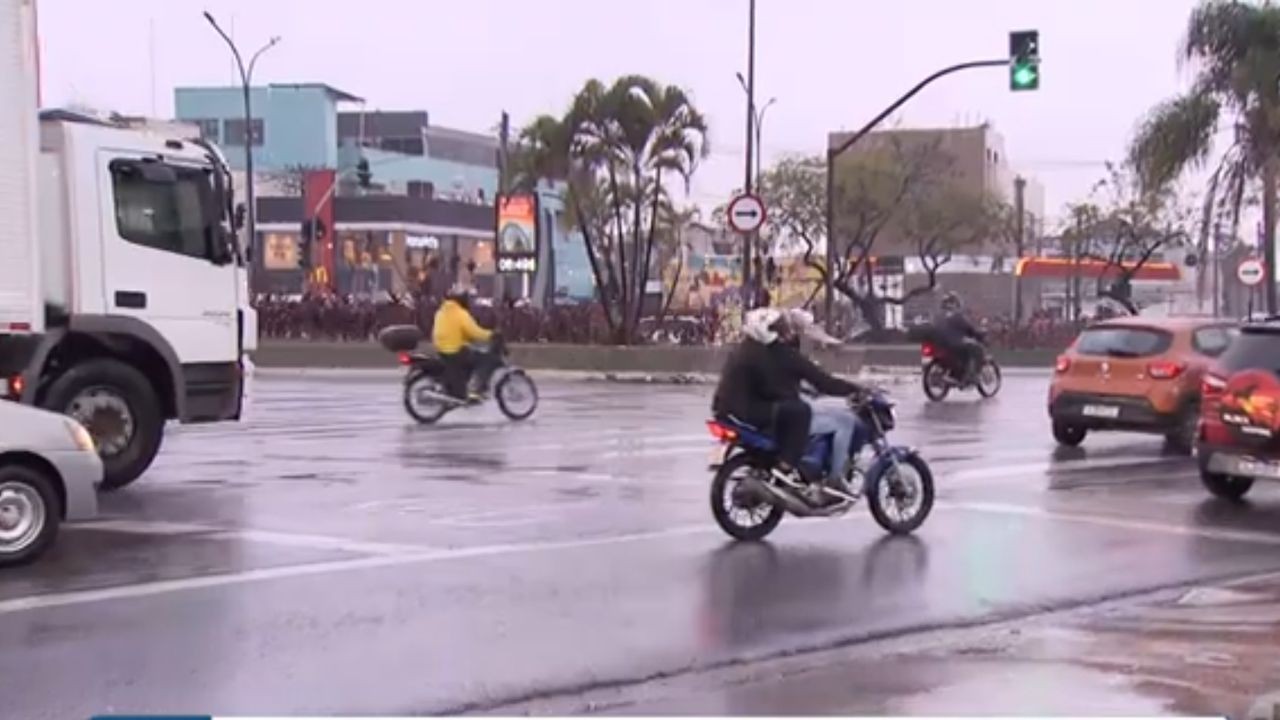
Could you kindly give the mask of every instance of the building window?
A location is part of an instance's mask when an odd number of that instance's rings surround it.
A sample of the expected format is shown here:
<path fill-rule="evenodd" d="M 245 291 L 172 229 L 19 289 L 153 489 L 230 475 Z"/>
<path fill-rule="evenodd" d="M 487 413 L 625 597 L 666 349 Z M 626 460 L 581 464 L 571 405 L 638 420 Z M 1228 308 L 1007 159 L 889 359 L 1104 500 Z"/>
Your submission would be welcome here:
<path fill-rule="evenodd" d="M 220 121 L 216 119 L 201 118 L 190 121 L 199 127 L 201 138 L 213 142 L 217 143 L 221 142 L 220 131 Z"/>
<path fill-rule="evenodd" d="M 245 146 L 245 124 L 243 119 L 229 119 L 224 121 L 224 145 Z M 252 123 L 252 146 L 263 146 L 265 139 L 265 132 L 264 121 L 260 118 L 253 118 Z"/>
<path fill-rule="evenodd" d="M 115 160 L 110 166 L 118 232 L 126 241 L 161 251 L 200 258 L 209 258 L 214 233 L 218 232 L 217 205 L 211 180 L 207 172 L 203 170 L 152 162 L 148 163 L 130 160 Z M 171 173 L 171 177 L 158 177 L 165 172 Z"/>
<path fill-rule="evenodd" d="M 497 167 L 497 154 L 495 149 L 487 143 L 442 137 L 429 137 L 427 147 L 428 155 L 433 158 L 483 167 Z"/>

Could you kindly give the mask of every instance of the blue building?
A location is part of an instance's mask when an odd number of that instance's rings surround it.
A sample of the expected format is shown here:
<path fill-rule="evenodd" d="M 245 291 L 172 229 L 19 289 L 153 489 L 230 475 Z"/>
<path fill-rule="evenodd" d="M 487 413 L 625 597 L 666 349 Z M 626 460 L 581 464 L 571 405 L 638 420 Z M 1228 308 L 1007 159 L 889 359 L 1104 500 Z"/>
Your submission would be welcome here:
<path fill-rule="evenodd" d="M 223 148 L 233 169 L 243 171 L 245 139 L 250 138 L 256 171 L 282 171 L 295 167 L 338 168 L 338 143 L 337 112 L 339 103 L 361 103 L 361 98 L 323 84 L 275 84 L 250 89 L 251 108 L 254 116 L 252 127 L 246 132 L 244 119 L 243 92 L 240 87 L 182 87 L 175 90 L 175 118 L 200 126 L 203 136 Z"/>
<path fill-rule="evenodd" d="M 245 129 L 242 87 L 183 87 L 175 90 L 176 119 L 198 126 L 204 137 L 222 146 L 234 170 L 243 172 L 245 139 L 251 143 L 258 186 L 259 239 L 266 274 L 274 273 L 291 285 L 297 278 L 283 270 L 296 262 L 288 252 L 270 252 L 297 242 L 293 204 L 276 202 L 273 196 L 296 195 L 299 187 L 288 188 L 278 180 L 302 169 L 335 169 L 338 174 L 337 198 L 381 197 L 388 202 L 334 202 L 341 213 L 334 219 L 339 255 L 390 255 L 387 261 L 401 266 L 391 276 L 413 276 L 435 255 L 445 262 L 475 263 L 478 288 L 497 288 L 492 249 L 495 220 L 491 211 L 499 183 L 499 141 L 493 134 L 475 133 L 432 125 L 426 111 L 365 111 L 362 98 L 321 83 L 267 85 L 249 90 L 254 118 L 252 127 Z M 511 275 L 502 283 L 507 289 L 525 288 L 534 301 L 555 297 L 583 300 L 592 298 L 594 284 L 581 234 L 565 226 L 563 188 L 547 184 L 539 190 L 541 254 L 540 270 L 532 279 Z M 372 178 L 370 189 L 358 188 L 355 170 L 361 159 L 367 161 Z M 388 248 L 390 253 L 341 252 L 342 247 L 374 247 Z M 410 200 L 408 205 L 391 201 L 398 196 Z M 380 207 L 387 217 L 368 214 Z"/>

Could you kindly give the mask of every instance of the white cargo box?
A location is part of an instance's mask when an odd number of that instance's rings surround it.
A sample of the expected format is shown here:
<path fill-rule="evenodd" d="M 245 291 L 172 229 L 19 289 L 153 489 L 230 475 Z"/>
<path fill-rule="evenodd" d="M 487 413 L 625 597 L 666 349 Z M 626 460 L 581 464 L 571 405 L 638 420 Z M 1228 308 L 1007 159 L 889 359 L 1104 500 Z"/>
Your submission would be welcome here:
<path fill-rule="evenodd" d="M 0 219 L 0 307 L 0 333 L 43 332 L 43 309 L 38 252 L 36 187 L 38 148 L 37 65 L 35 19 L 35 0 L 0 0 Z"/>

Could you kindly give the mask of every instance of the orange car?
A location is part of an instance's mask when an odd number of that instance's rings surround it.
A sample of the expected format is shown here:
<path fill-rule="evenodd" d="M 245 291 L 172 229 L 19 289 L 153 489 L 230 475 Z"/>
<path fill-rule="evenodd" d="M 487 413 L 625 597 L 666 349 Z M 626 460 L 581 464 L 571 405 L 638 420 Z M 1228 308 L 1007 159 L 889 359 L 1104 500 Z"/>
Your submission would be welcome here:
<path fill-rule="evenodd" d="M 1057 360 L 1047 402 L 1055 439 L 1063 445 L 1078 446 L 1090 431 L 1121 430 L 1164 434 L 1172 448 L 1189 453 L 1196 439 L 1202 377 L 1207 367 L 1228 348 L 1237 331 L 1236 324 L 1207 318 L 1152 318 L 1130 317 L 1101 322 L 1086 328 Z"/>

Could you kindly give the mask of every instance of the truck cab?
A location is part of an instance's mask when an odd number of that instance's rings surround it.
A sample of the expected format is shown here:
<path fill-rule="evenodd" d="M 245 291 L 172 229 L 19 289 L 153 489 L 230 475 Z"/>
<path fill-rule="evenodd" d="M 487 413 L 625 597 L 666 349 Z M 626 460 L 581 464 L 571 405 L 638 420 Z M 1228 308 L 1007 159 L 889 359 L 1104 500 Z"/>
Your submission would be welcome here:
<path fill-rule="evenodd" d="M 231 175 L 218 149 L 202 141 L 124 127 L 100 119 L 55 111 L 40 115 L 33 251 L 37 275 L 26 285 L 39 291 L 34 318 L 0 327 L 0 396 L 71 415 L 92 433 L 104 464 L 104 489 L 122 488 L 144 472 L 158 453 L 166 420 L 194 423 L 239 419 L 244 388 L 244 355 L 252 349 L 257 334 L 255 313 L 249 305 L 245 255 L 236 236 L 243 210 L 234 206 Z M 22 238 L 0 238 L 0 244 L 22 242 Z"/>

